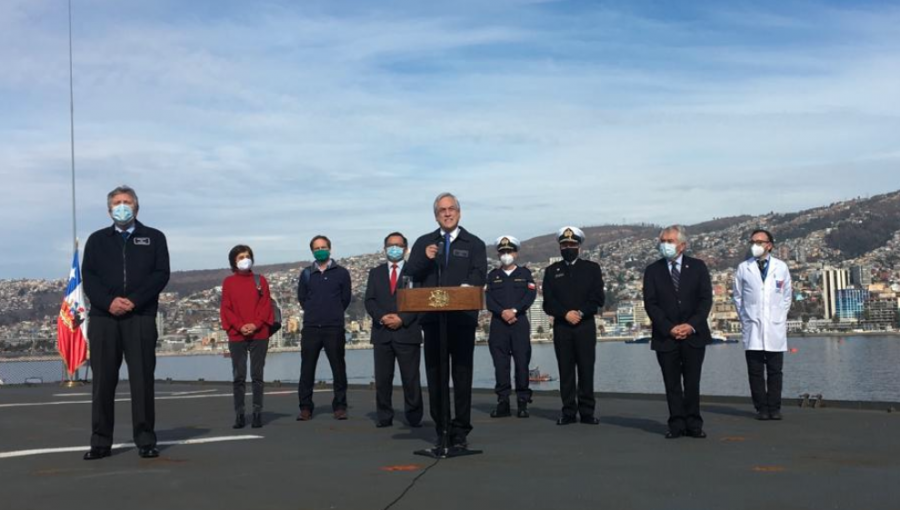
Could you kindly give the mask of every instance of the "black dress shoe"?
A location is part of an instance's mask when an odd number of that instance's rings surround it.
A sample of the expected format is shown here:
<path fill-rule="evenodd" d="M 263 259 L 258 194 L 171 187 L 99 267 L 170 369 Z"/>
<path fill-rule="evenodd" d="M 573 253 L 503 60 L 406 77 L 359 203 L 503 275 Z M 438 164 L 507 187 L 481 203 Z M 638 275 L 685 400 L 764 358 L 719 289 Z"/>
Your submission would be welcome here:
<path fill-rule="evenodd" d="M 232 427 L 234 429 L 241 429 L 245 427 L 246 423 L 245 415 L 242 413 L 236 415 L 235 421 Z"/>
<path fill-rule="evenodd" d="M 252 414 L 251 427 L 254 428 L 260 428 L 263 426 L 262 421 L 261 412 L 255 412 Z"/>
<path fill-rule="evenodd" d="M 510 417 L 511 413 L 510 404 L 508 400 L 500 400 L 494 410 L 492 410 L 490 414 L 491 418 L 497 418 Z"/>
<path fill-rule="evenodd" d="M 377 421 L 376 426 L 378 428 L 384 428 L 391 427 L 392 425 L 392 421 L 387 420 Z"/>
<path fill-rule="evenodd" d="M 760 421 L 767 421 L 771 418 L 770 417 L 769 413 L 763 411 L 759 411 L 756 415 L 756 419 Z"/>
<path fill-rule="evenodd" d="M 529 418 L 530 415 L 528 409 L 528 405 L 529 401 L 525 400 L 517 400 L 517 418 Z"/>
<path fill-rule="evenodd" d="M 707 434 L 701 429 L 698 430 L 688 431 L 687 434 L 689 437 L 699 439 L 703 439 L 707 438 Z"/>
<path fill-rule="evenodd" d="M 155 447 L 141 447 L 138 452 L 140 457 L 146 459 L 155 458 L 159 457 L 159 450 Z"/>
<path fill-rule="evenodd" d="M 84 454 L 83 459 L 86 460 L 96 460 L 111 456 L 111 448 L 99 447 L 91 447 L 89 451 Z"/>
<path fill-rule="evenodd" d="M 683 433 L 669 430 L 665 435 L 665 439 L 675 439 L 683 437 Z"/>
<path fill-rule="evenodd" d="M 562 426 L 576 423 L 577 421 L 576 416 L 561 415 L 558 419 L 556 423 L 557 425 Z"/>
<path fill-rule="evenodd" d="M 583 424 L 595 425 L 599 425 L 600 423 L 600 419 L 595 416 L 590 415 L 588 416 L 582 416 L 579 421 Z"/>
<path fill-rule="evenodd" d="M 780 421 L 783 419 L 782 414 L 778 411 L 774 411 L 769 414 L 769 419 L 772 420 L 776 421 Z"/>

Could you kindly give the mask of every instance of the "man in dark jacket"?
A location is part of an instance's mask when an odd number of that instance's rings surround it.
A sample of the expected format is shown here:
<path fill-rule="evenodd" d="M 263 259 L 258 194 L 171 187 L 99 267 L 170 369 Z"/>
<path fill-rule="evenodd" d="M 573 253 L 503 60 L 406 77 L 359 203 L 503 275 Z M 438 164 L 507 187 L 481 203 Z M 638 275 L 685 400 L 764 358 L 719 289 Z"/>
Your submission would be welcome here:
<path fill-rule="evenodd" d="M 686 435 L 696 438 L 706 438 L 700 411 L 700 380 L 706 345 L 712 340 L 707 320 L 712 306 L 712 290 L 709 272 L 703 261 L 684 255 L 688 240 L 684 227 L 674 225 L 662 230 L 659 239 L 659 250 L 663 257 L 646 268 L 643 284 L 643 295 L 646 311 L 652 322 L 651 349 L 655 351 L 663 376 L 669 413 L 667 438 L 674 439 Z"/>
<path fill-rule="evenodd" d="M 441 193 L 434 202 L 434 215 L 440 229 L 422 236 L 415 242 L 405 269 L 418 287 L 459 286 L 472 286 L 482 288 L 485 284 L 487 268 L 486 248 L 483 241 L 459 226 L 460 205 L 455 196 L 449 193 Z M 471 420 L 471 399 L 475 334 L 477 325 L 478 311 L 465 312 L 447 312 L 447 334 L 451 364 L 450 371 L 453 381 L 453 391 L 454 417 L 449 424 L 451 446 L 462 448 L 467 446 L 467 436 L 472 429 Z M 442 382 L 440 378 L 440 338 L 439 317 L 435 314 L 425 314 L 421 320 L 423 326 L 426 373 L 430 400 L 430 412 L 435 424 L 438 435 L 442 435 Z M 440 265 L 441 279 L 437 279 Z"/>
<path fill-rule="evenodd" d="M 520 243 L 514 236 L 503 236 L 497 240 L 497 250 L 501 265 L 488 273 L 485 297 L 487 308 L 492 314 L 488 344 L 494 365 L 496 382 L 495 389 L 498 399 L 497 407 L 490 413 L 492 418 L 511 417 L 510 398 L 512 387 L 510 380 L 511 356 L 515 361 L 515 388 L 517 404 L 517 415 L 520 419 L 529 417 L 527 406 L 531 402 L 532 392 L 529 386 L 529 366 L 531 358 L 530 327 L 527 312 L 534 302 L 537 294 L 536 285 L 529 268 L 516 265 Z"/>
<path fill-rule="evenodd" d="M 141 458 L 153 458 L 158 456 L 155 422 L 154 393 L 155 350 L 158 335 L 156 324 L 159 296 L 169 280 L 170 272 L 166 239 L 162 232 L 148 227 L 136 220 L 139 209 L 138 197 L 133 189 L 127 186 L 119 186 L 108 194 L 108 211 L 115 224 L 95 232 L 90 236 L 85 246 L 82 268 L 85 292 L 91 304 L 88 332 L 92 376 L 92 426 L 91 449 L 84 456 L 84 460 L 96 460 L 110 455 L 114 428 L 114 400 L 123 355 L 128 366 L 132 408 L 133 438 Z"/>
<path fill-rule="evenodd" d="M 304 312 L 301 334 L 301 373 L 298 388 L 300 412 L 297 417 L 297 421 L 307 421 L 312 418 L 314 406 L 312 398 L 316 367 L 320 353 L 324 349 L 332 370 L 334 395 L 332 406 L 334 419 L 347 420 L 347 381 L 345 357 L 345 312 L 351 301 L 351 283 L 349 271 L 338 265 L 331 257 L 331 242 L 327 237 L 320 235 L 311 239 L 310 246 L 315 262 L 301 272 L 298 284 L 298 301 Z"/>
<path fill-rule="evenodd" d="M 399 368 L 404 396 L 406 421 L 410 427 L 417 428 L 421 426 L 423 407 L 420 378 L 422 332 L 417 313 L 398 313 L 396 293 L 409 279 L 405 271 L 405 256 L 408 250 L 406 237 L 396 231 L 385 238 L 384 247 L 387 262 L 371 269 L 368 276 L 365 298 L 365 307 L 373 322 L 371 341 L 373 345 L 376 394 L 377 428 L 391 427 L 394 414 L 392 400 L 395 360 Z"/>
<path fill-rule="evenodd" d="M 579 228 L 568 226 L 559 230 L 558 239 L 562 261 L 550 265 L 545 272 L 542 286 L 544 311 L 553 318 L 553 340 L 559 368 L 560 380 L 560 391 L 563 403 L 562 413 L 557 421 L 557 425 L 568 425 L 577 422 L 576 412 L 583 424 L 598 425 L 600 420 L 595 415 L 594 374 L 597 338 L 595 315 L 602 311 L 605 301 L 604 283 L 601 268 L 597 263 L 579 258 L 580 247 L 586 237 Z"/>

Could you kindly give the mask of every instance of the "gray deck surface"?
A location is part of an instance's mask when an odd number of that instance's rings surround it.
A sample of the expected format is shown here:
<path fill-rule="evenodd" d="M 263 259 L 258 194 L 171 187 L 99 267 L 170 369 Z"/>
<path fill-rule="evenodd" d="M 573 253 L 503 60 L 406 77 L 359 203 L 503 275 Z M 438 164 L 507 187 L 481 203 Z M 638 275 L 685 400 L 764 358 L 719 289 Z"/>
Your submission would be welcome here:
<path fill-rule="evenodd" d="M 349 392 L 350 420 L 338 423 L 330 415 L 330 389 L 316 394 L 316 417 L 308 423 L 295 422 L 297 396 L 291 387 L 267 387 L 266 425 L 261 429 L 232 430 L 230 386 L 219 384 L 157 384 L 157 429 L 160 442 L 259 434 L 260 439 L 164 446 L 160 459 L 141 460 L 133 447 L 115 450 L 111 458 L 90 462 L 81 461 L 81 451 L 1 458 L 13 451 L 89 445 L 90 396 L 62 396 L 90 392 L 90 386 L 65 390 L 57 386 L 0 387 L 0 508 L 7 509 L 298 509 L 384 509 L 409 489 L 392 509 L 552 509 L 575 508 L 642 509 L 900 509 L 900 413 L 874 410 L 786 408 L 784 422 L 756 422 L 745 399 L 707 399 L 702 408 L 709 439 L 664 440 L 666 409 L 664 399 L 599 395 L 600 426 L 555 426 L 560 401 L 555 393 L 536 394 L 531 419 L 490 419 L 494 395 L 475 391 L 471 447 L 483 449 L 485 455 L 436 461 L 412 455 L 414 450 L 428 447 L 435 434 L 429 420 L 424 428 L 411 430 L 396 420 L 393 429 L 374 428 L 374 391 L 356 387 Z M 130 442 L 130 402 L 117 402 L 116 442 Z M 122 383 L 119 397 L 127 399 L 128 383 Z M 394 392 L 395 409 L 403 401 L 399 392 Z"/>

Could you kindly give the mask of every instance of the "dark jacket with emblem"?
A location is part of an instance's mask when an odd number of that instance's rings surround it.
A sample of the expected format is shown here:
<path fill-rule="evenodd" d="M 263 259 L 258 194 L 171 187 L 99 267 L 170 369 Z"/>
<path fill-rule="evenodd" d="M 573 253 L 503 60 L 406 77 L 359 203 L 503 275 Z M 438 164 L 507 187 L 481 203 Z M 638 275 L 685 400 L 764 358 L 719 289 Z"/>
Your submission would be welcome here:
<path fill-rule="evenodd" d="M 583 314 L 581 323 L 593 323 L 595 315 L 602 310 L 605 303 L 604 283 L 601 267 L 595 262 L 578 258 L 575 263 L 570 265 L 563 261 L 552 264 L 546 269 L 542 286 L 544 311 L 555 319 L 554 327 L 571 327 L 565 319 L 566 314 L 570 311 L 577 310 Z"/>
<path fill-rule="evenodd" d="M 678 293 L 675 289 L 666 259 L 661 259 L 648 266 L 644 274 L 643 289 L 643 297 L 646 311 L 652 322 L 651 348 L 655 351 L 671 351 L 678 348 L 677 341 L 670 333 L 671 329 L 677 325 L 688 323 L 696 331 L 685 340 L 692 347 L 703 347 L 711 342 L 711 335 L 707 320 L 712 307 L 713 298 L 710 276 L 704 261 L 684 255 L 682 259 Z"/>
<path fill-rule="evenodd" d="M 413 313 L 401 313 L 397 311 L 397 300 L 396 293 L 392 294 L 390 290 L 390 271 L 389 264 L 385 263 L 371 269 L 368 276 L 365 298 L 365 308 L 373 321 L 371 340 L 372 344 L 381 344 L 395 342 L 401 343 L 418 344 L 422 342 L 422 330 L 418 320 L 419 314 Z M 380 324 L 381 318 L 388 314 L 397 314 L 403 322 L 402 326 L 396 330 L 392 330 Z M 399 289 L 401 280 L 406 273 L 406 264 L 398 274 L 397 288 Z"/>
<path fill-rule="evenodd" d="M 158 309 L 158 297 L 167 284 L 170 276 L 169 255 L 164 234 L 135 220 L 135 229 L 125 241 L 114 225 L 94 232 L 88 239 L 85 245 L 82 271 L 84 291 L 91 304 L 90 317 L 114 317 L 108 312 L 114 298 L 123 297 L 128 299 L 136 306 L 129 315 L 155 316 Z"/>
<path fill-rule="evenodd" d="M 496 268 L 489 273 L 487 279 L 487 287 L 485 296 L 487 309 L 492 313 L 492 321 L 498 321 L 503 324 L 508 324 L 500 317 L 503 311 L 509 309 L 516 309 L 519 320 L 524 320 L 528 310 L 535 301 L 537 293 L 532 273 L 527 267 L 517 266 L 515 270 L 508 275 L 500 268 Z"/>
<path fill-rule="evenodd" d="M 487 270 L 486 246 L 482 240 L 461 227 L 459 233 L 450 246 L 444 248 L 450 250 L 449 265 L 442 269 L 442 282 L 438 282 L 437 262 L 427 257 L 425 253 L 427 246 L 441 242 L 443 237 L 438 229 L 417 239 L 412 249 L 404 270 L 412 277 L 416 287 L 432 287 L 443 286 L 459 286 L 466 284 L 476 287 L 484 287 Z M 456 320 L 471 325 L 477 325 L 478 312 L 451 312 L 450 320 Z M 436 314 L 425 314 L 421 320 L 422 324 L 437 321 Z"/>

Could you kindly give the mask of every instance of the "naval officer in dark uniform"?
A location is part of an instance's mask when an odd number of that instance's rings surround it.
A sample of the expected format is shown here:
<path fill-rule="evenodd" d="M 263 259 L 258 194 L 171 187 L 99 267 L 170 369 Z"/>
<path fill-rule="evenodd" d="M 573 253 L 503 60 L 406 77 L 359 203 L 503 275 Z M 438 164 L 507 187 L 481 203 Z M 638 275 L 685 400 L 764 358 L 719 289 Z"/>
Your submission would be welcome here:
<path fill-rule="evenodd" d="M 595 425 L 599 424 L 599 419 L 595 416 L 594 375 L 597 336 L 595 315 L 602 310 L 605 300 L 604 285 L 601 268 L 597 263 L 579 258 L 580 247 L 585 238 L 583 232 L 575 227 L 564 227 L 558 231 L 558 239 L 562 261 L 550 265 L 545 272 L 542 286 L 544 311 L 553 318 L 553 340 L 559 368 L 561 397 L 563 401 L 562 413 L 557 422 L 558 426 L 576 423 L 576 412 L 582 423 Z"/>
<path fill-rule="evenodd" d="M 515 360 L 515 389 L 517 401 L 517 415 L 520 419 L 529 417 L 527 407 L 531 400 L 532 392 L 529 387 L 529 366 L 531 357 L 530 326 L 526 313 L 535 300 L 537 292 L 535 283 L 530 270 L 516 264 L 520 242 L 513 236 L 503 236 L 497 240 L 497 250 L 501 265 L 488 274 L 486 292 L 486 305 L 492 316 L 488 343 L 495 370 L 496 380 L 495 390 L 498 397 L 498 405 L 491 413 L 491 417 L 498 418 L 511 416 L 510 402 L 509 400 L 512 388 L 510 381 L 510 356 Z"/>

